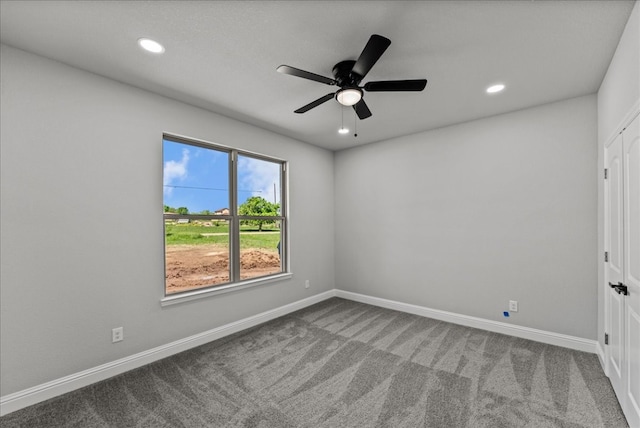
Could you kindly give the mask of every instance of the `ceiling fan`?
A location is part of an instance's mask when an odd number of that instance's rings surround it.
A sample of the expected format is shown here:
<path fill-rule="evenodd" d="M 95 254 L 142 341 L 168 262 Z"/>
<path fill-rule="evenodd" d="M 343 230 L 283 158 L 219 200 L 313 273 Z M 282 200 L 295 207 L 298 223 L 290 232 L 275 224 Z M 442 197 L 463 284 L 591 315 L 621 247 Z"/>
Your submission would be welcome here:
<path fill-rule="evenodd" d="M 341 61 L 334 66 L 332 72 L 334 77 L 333 79 L 286 65 L 282 65 L 277 68 L 278 72 L 299 77 L 334 86 L 339 86 L 340 90 L 328 94 L 296 110 L 295 113 L 304 113 L 334 98 L 341 104 L 345 106 L 352 106 L 360 120 L 373 116 L 363 98 L 363 90 L 368 92 L 421 91 L 425 88 L 427 83 L 427 79 L 374 81 L 368 82 L 359 87 L 360 83 L 390 45 L 392 41 L 382 36 L 374 34 L 370 38 L 365 47 L 356 61 L 350 60 Z"/>

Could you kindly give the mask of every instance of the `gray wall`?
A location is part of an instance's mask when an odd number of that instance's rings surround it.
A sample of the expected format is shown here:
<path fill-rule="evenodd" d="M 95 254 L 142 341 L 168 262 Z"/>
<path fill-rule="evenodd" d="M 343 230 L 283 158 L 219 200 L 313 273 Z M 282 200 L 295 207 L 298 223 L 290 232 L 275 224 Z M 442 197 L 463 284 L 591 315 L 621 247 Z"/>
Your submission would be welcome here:
<path fill-rule="evenodd" d="M 335 155 L 336 288 L 457 313 L 591 339 L 595 339 L 597 316 L 596 214 L 597 188 L 595 172 L 597 156 L 596 97 L 591 95 L 339 152 Z M 520 312 L 507 319 L 501 317 L 510 299 L 519 300 Z"/>
<path fill-rule="evenodd" d="M 604 348 L 604 289 L 605 285 L 604 270 L 604 265 L 601 258 L 605 250 L 604 245 L 604 181 L 601 176 L 604 166 L 604 145 L 621 129 L 622 121 L 636 103 L 640 102 L 640 3 L 636 2 L 612 60 L 597 95 L 598 111 L 598 247 L 598 283 L 602 285 L 598 287 L 598 340 Z"/>
<path fill-rule="evenodd" d="M 0 395 L 5 395 L 140 352 L 334 288 L 332 215 L 333 209 L 333 157 L 332 153 L 230 119 L 5 46 L 1 47 L 1 243 Z M 161 136 L 163 130 L 290 160 L 291 252 L 293 279 L 164 308 L 158 303 L 163 295 L 163 248 Z M 111 344 L 111 328 L 124 325 L 125 341 Z M 304 279 L 311 279 L 312 288 L 304 289 Z"/>

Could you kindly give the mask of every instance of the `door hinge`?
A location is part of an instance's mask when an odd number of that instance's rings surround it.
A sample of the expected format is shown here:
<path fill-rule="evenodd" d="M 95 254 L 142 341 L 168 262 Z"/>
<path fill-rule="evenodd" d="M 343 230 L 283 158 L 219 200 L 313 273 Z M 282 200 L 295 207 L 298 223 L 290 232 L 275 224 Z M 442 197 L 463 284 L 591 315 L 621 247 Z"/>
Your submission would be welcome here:
<path fill-rule="evenodd" d="M 604 255 L 604 261 L 607 262 L 609 261 L 609 257 L 608 252 L 605 252 Z"/>
<path fill-rule="evenodd" d="M 604 179 L 608 179 L 608 169 L 605 168 L 604 171 Z"/>
<path fill-rule="evenodd" d="M 609 337 L 608 333 L 605 333 L 604 342 L 605 345 L 608 345 L 609 343 Z"/>

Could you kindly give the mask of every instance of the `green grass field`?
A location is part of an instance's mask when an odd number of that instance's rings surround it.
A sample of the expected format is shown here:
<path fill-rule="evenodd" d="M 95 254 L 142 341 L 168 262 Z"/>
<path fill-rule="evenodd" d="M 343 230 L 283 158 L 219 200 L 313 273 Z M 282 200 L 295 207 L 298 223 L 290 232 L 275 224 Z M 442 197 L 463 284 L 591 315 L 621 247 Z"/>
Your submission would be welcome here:
<path fill-rule="evenodd" d="M 211 244 L 228 245 L 229 240 L 228 233 L 228 225 L 221 222 L 219 226 L 207 226 L 195 224 L 173 224 L 167 223 L 165 226 L 165 239 L 166 245 L 202 245 Z M 240 241 L 241 249 L 250 248 L 257 248 L 277 251 L 277 245 L 280 240 L 280 230 L 271 225 L 263 225 L 263 231 L 259 232 L 256 226 L 241 226 Z"/>

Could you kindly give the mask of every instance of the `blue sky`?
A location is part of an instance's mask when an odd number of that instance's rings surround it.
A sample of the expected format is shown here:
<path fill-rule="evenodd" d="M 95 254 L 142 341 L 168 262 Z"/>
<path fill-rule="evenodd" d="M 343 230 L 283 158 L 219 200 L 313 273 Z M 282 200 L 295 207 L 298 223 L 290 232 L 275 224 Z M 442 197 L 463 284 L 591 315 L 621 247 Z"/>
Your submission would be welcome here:
<path fill-rule="evenodd" d="M 229 207 L 228 153 L 175 142 L 164 139 L 163 144 L 163 194 L 164 204 L 175 208 L 182 207 L 187 207 L 190 213 L 196 213 L 205 210 L 213 211 Z M 252 196 L 260 196 L 271 202 L 280 202 L 279 164 L 265 161 L 245 156 L 239 156 L 238 163 L 238 200 L 240 204 Z M 276 193 L 274 198 L 274 182 L 276 187 Z"/>

